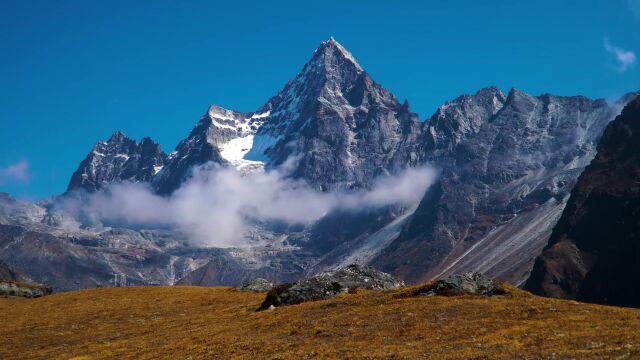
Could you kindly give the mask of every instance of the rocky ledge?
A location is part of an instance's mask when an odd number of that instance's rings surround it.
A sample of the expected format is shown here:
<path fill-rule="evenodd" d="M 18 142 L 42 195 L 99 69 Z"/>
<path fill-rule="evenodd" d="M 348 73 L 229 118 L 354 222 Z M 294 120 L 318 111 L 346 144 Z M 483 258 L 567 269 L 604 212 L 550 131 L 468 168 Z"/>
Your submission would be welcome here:
<path fill-rule="evenodd" d="M 242 285 L 239 289 L 240 291 L 259 292 L 266 292 L 270 291 L 273 287 L 273 283 L 263 278 L 257 278 Z"/>
<path fill-rule="evenodd" d="M 389 274 L 377 270 L 371 267 L 356 265 L 351 265 L 334 271 L 323 272 L 307 278 L 302 279 L 292 284 L 283 284 L 274 287 L 267 295 L 259 310 L 263 310 L 278 306 L 299 304 L 308 301 L 327 299 L 359 288 L 363 289 L 380 290 L 394 290 L 405 286 L 404 282 L 395 278 Z"/>
<path fill-rule="evenodd" d="M 486 275 L 476 272 L 468 272 L 466 273 L 453 275 L 446 278 L 438 280 L 419 286 L 407 290 L 399 294 L 398 297 L 429 296 L 433 296 L 437 295 L 444 296 L 469 295 L 494 296 L 499 296 L 510 295 L 510 293 L 505 289 L 501 283 Z"/>
<path fill-rule="evenodd" d="M 7 281 L 0 281 L 0 296 L 11 297 L 15 297 L 36 298 L 52 294 L 52 288 L 43 285 L 31 284 L 27 284 L 19 282 Z"/>

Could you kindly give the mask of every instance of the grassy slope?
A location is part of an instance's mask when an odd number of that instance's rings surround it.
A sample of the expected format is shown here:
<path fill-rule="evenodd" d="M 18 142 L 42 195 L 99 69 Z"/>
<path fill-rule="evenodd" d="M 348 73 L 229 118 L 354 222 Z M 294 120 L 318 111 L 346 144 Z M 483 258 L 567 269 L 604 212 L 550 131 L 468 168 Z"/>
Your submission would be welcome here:
<path fill-rule="evenodd" d="M 514 289 L 514 298 L 442 297 L 397 299 L 392 294 L 362 291 L 337 298 L 260 312 L 254 311 L 263 299 L 263 294 L 244 293 L 228 288 L 184 287 L 126 287 L 61 293 L 38 299 L 0 299 L 0 312 L 5 320 L 0 328 L 0 359 L 85 357 L 90 358 L 316 358 L 441 358 L 445 359 L 500 358 L 558 358 L 640 358 L 640 310 L 593 305 L 536 297 Z"/>

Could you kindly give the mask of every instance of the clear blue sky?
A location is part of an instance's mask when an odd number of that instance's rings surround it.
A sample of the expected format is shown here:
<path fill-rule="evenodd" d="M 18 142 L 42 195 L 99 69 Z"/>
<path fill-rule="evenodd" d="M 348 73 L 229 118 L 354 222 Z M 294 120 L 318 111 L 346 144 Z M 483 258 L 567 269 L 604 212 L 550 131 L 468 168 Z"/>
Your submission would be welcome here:
<path fill-rule="evenodd" d="M 64 191 L 71 174 L 97 140 L 107 138 L 117 129 L 136 139 L 151 135 L 168 153 L 187 134 L 210 103 L 245 111 L 255 110 L 300 70 L 318 44 L 332 35 L 350 50 L 372 77 L 402 100 L 406 98 L 423 120 L 445 101 L 493 84 L 506 91 L 513 86 L 533 94 L 548 93 L 610 98 L 640 88 L 640 67 L 627 51 L 640 55 L 640 0 L 596 1 L 370 1 L 254 1 L 66 1 L 0 0 L 0 189 L 21 197 L 40 198 Z"/>

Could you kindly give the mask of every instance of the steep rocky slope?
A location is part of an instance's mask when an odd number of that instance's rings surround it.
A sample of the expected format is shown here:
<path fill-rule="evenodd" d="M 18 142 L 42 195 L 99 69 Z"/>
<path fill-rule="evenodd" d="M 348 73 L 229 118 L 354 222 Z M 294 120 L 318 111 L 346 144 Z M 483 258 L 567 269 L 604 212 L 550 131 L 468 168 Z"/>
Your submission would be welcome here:
<path fill-rule="evenodd" d="M 255 137 L 273 145 L 265 150 L 268 167 L 273 168 L 283 164 L 289 159 L 296 159 L 290 170 L 292 176 L 302 178 L 319 190 L 350 189 L 368 187 L 377 176 L 387 174 L 410 165 L 417 160 L 416 140 L 419 133 L 419 120 L 417 114 L 411 112 L 407 103 L 400 104 L 393 94 L 375 82 L 346 49 L 332 38 L 321 44 L 299 74 L 257 112 L 270 114 L 264 119 L 264 125 L 258 129 Z"/>
<path fill-rule="evenodd" d="M 591 100 L 584 97 L 560 97 L 547 94 L 535 97 L 514 89 L 505 97 L 497 88 L 487 88 L 472 96 L 463 96 L 442 106 L 424 125 L 422 142 L 424 161 L 435 164 L 442 170 L 438 182 L 430 188 L 414 214 L 397 239 L 386 248 L 373 264 L 410 281 L 414 281 L 465 271 L 479 271 L 518 284 L 526 278 L 534 259 L 544 245 L 565 204 L 567 197 L 580 173 L 594 156 L 597 142 L 604 128 L 616 113 L 604 100 Z M 527 228 L 535 223 L 534 229 Z"/>
<path fill-rule="evenodd" d="M 139 143 L 127 137 L 122 133 L 117 131 L 106 141 L 100 141 L 96 143 L 92 150 L 82 162 L 72 176 L 67 191 L 80 190 L 91 192 L 97 191 L 109 184 L 123 181 L 148 182 L 163 166 L 167 157 L 158 144 L 149 138 L 145 138 Z"/>
<path fill-rule="evenodd" d="M 584 301 L 627 306 L 640 306 L 640 218 L 640 95 L 624 108 L 623 112 L 607 128 L 598 146 L 597 156 L 585 170 L 571 194 L 570 200 L 543 253 L 536 261 L 534 269 L 525 287 L 536 293 L 548 296 L 579 299 Z"/>
<path fill-rule="evenodd" d="M 165 167 L 152 179 L 152 183 L 157 192 L 164 195 L 170 194 L 181 186 L 192 174 L 193 168 L 208 163 L 220 165 L 234 165 L 240 170 L 248 171 L 262 168 L 261 163 L 244 160 L 244 156 L 252 146 L 251 140 L 256 130 L 262 123 L 263 115 L 227 110 L 216 105 L 212 105 L 196 126 L 192 130 L 186 139 L 182 140 L 169 156 Z"/>
<path fill-rule="evenodd" d="M 230 164 L 243 171 L 280 168 L 286 161 L 291 161 L 283 171 L 295 178 L 302 178 L 320 191 L 368 187 L 376 176 L 387 174 L 414 164 L 417 159 L 417 137 L 420 132 L 418 115 L 409 111 L 408 103 L 401 104 L 390 92 L 372 80 L 347 50 L 332 38 L 320 45 L 300 72 L 276 95 L 255 112 L 245 113 L 226 109 L 213 105 L 185 140 L 181 142 L 170 156 L 167 165 L 153 180 L 154 187 L 162 194 L 167 194 L 178 188 L 189 176 L 193 167 L 209 162 L 224 165 Z"/>

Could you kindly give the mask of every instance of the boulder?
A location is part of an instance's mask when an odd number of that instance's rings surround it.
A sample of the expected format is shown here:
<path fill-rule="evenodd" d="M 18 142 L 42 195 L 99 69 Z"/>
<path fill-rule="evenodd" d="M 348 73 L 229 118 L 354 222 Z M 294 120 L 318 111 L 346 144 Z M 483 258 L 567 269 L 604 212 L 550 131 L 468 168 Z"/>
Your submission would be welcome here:
<path fill-rule="evenodd" d="M 259 310 L 268 309 L 273 306 L 274 307 L 297 304 L 308 301 L 327 299 L 347 292 L 354 289 L 393 290 L 405 286 L 404 282 L 395 278 L 389 274 L 377 270 L 371 267 L 356 265 L 351 265 L 334 271 L 330 271 L 317 274 L 311 277 L 302 279 L 292 284 L 283 284 L 274 287 L 267 295 Z"/>
<path fill-rule="evenodd" d="M 27 284 L 19 282 L 7 281 L 0 281 L 0 296 L 10 297 L 18 297 L 35 298 L 44 296 L 52 294 L 52 288 L 43 285 L 31 284 Z"/>
<path fill-rule="evenodd" d="M 474 295 L 489 296 L 510 295 L 510 293 L 505 289 L 501 283 L 486 275 L 476 272 L 467 272 L 462 274 L 456 274 L 443 279 L 437 280 L 410 290 L 399 295 L 399 297 L 426 296 L 432 296 L 436 295 L 447 296 L 452 296 L 469 294 Z"/>
<path fill-rule="evenodd" d="M 242 285 L 239 290 L 243 291 L 256 292 L 268 292 L 273 288 L 273 284 L 269 281 L 263 278 L 257 278 Z"/>

